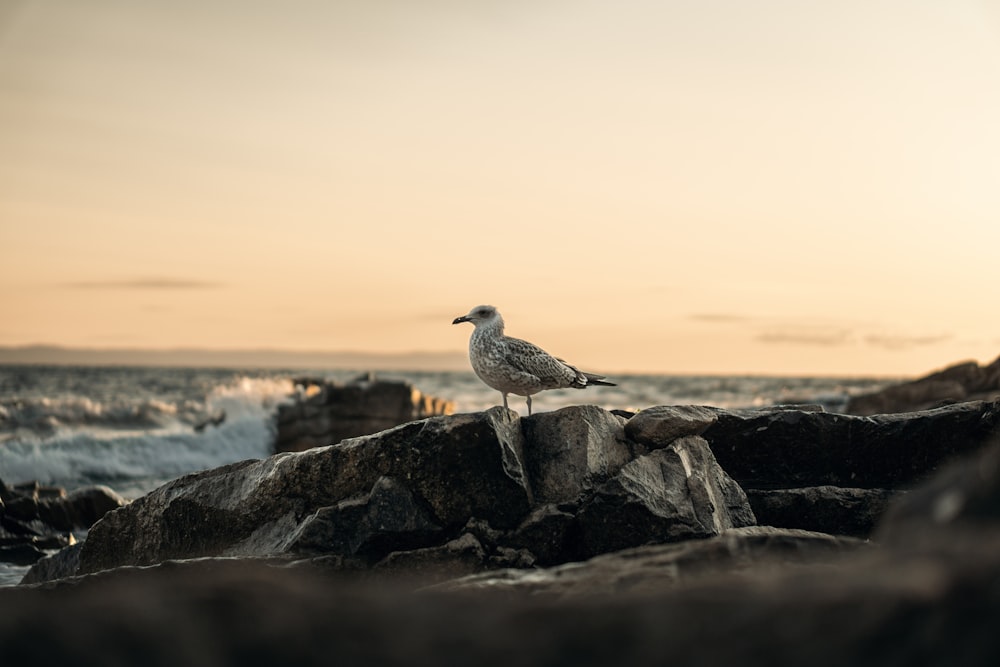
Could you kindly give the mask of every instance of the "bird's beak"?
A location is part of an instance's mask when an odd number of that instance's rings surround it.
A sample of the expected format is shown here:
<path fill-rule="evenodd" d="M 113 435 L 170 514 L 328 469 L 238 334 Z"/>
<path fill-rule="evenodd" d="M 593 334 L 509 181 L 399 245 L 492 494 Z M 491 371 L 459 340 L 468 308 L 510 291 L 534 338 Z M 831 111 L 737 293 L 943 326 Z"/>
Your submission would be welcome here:
<path fill-rule="evenodd" d="M 455 318 L 452 323 L 452 325 L 470 321 L 469 317 L 467 316 L 460 316 L 462 317 Z"/>

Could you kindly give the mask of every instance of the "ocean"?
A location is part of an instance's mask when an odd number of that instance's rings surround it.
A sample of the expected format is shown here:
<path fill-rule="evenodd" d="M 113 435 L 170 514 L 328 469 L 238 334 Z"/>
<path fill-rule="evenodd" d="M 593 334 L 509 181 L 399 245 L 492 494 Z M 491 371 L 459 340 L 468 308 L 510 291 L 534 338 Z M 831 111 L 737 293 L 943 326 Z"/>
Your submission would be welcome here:
<path fill-rule="evenodd" d="M 294 378 L 311 377 L 348 383 L 362 371 L 291 369 L 287 370 L 90 366 L 1 365 L 0 370 L 0 478 L 9 485 L 34 480 L 72 490 L 87 485 L 104 484 L 131 500 L 180 475 L 271 454 L 275 432 L 274 420 L 279 404 L 294 399 Z M 842 409 L 849 395 L 873 390 L 888 383 L 885 378 L 753 377 L 626 375 L 610 377 L 619 386 L 545 392 L 535 397 L 533 408 L 539 413 L 585 402 L 607 408 L 636 410 L 656 405 L 695 404 L 732 408 L 818 401 L 831 411 Z M 376 378 L 408 381 L 424 393 L 455 401 L 457 412 L 479 411 L 500 403 L 500 396 L 470 372 L 377 372 Z M 0 566 L 0 583 L 16 583 L 24 569 Z M 511 396 L 511 407 L 526 415 L 524 398 Z M 224 412 L 225 418 L 219 425 L 204 424 Z"/>

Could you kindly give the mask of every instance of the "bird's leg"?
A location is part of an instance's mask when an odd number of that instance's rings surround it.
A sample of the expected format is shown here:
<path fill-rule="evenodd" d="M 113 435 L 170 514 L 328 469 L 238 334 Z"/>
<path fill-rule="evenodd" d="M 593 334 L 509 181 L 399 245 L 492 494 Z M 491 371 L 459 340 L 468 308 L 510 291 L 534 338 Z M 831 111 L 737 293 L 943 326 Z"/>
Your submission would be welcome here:
<path fill-rule="evenodd" d="M 508 409 L 507 393 L 503 392 L 502 393 L 503 405 L 505 409 Z"/>
<path fill-rule="evenodd" d="M 526 398 L 527 405 L 528 411 L 528 416 L 531 416 L 531 406 L 532 402 L 531 395 L 527 395 Z"/>

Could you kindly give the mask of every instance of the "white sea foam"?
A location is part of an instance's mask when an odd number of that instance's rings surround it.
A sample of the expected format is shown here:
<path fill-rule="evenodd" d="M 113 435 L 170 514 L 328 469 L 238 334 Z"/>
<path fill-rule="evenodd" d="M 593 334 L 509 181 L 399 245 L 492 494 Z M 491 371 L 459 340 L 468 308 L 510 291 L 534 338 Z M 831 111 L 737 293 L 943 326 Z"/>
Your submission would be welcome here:
<path fill-rule="evenodd" d="M 216 387 L 205 399 L 203 413 L 225 417 L 217 426 L 208 425 L 198 433 L 188 421 L 178 418 L 177 410 L 159 409 L 157 424 L 146 429 L 132 422 L 129 427 L 109 428 L 107 422 L 77 421 L 71 427 L 59 422 L 50 433 L 27 433 L 23 428 L 0 445 L 0 475 L 7 482 L 36 480 L 69 488 L 98 483 L 108 484 L 127 497 L 141 495 L 162 482 L 184 474 L 250 458 L 261 458 L 270 454 L 274 433 L 273 416 L 279 403 L 292 392 L 290 380 L 245 377 L 232 384 Z M 89 405 L 86 410 L 95 414 L 102 410 Z"/>

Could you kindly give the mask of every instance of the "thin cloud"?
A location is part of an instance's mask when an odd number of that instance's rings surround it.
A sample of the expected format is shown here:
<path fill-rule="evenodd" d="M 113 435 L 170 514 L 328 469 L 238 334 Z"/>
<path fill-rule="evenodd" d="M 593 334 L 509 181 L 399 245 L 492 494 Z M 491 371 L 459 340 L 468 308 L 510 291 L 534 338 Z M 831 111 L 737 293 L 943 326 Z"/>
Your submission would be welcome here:
<path fill-rule="evenodd" d="M 62 286 L 72 289 L 99 290 L 117 289 L 136 290 L 183 290 L 214 289 L 222 287 L 222 283 L 184 279 L 156 277 L 146 278 L 100 281 L 82 281 L 63 283 Z"/>
<path fill-rule="evenodd" d="M 770 344 L 790 344 L 820 346 L 827 347 L 845 345 L 851 342 L 852 336 L 849 330 L 776 330 L 762 333 L 754 338 L 759 342 Z"/>
<path fill-rule="evenodd" d="M 913 347 L 937 344 L 948 340 L 954 337 L 950 334 L 930 335 L 919 336 L 893 335 L 878 334 L 866 336 L 864 339 L 868 344 L 893 350 L 907 349 Z"/>
<path fill-rule="evenodd" d="M 746 322 L 751 318 L 738 314 L 724 313 L 696 313 L 689 315 L 689 319 L 700 322 L 717 323 L 723 323 Z"/>

